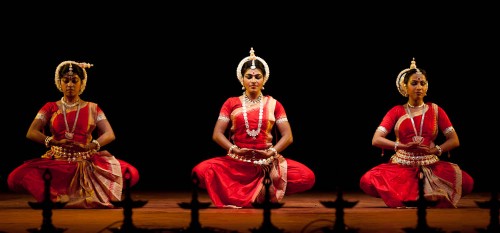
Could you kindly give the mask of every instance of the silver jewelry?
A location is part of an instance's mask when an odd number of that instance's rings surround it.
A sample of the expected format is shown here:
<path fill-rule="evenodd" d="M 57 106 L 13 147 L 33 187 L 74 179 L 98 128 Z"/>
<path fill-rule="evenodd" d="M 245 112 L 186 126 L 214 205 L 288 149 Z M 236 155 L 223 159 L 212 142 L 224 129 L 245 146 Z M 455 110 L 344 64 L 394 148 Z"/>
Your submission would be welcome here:
<path fill-rule="evenodd" d="M 410 65 L 410 68 L 403 69 L 398 75 L 396 81 L 396 85 L 398 90 L 402 96 L 407 97 L 408 95 L 404 81 L 404 79 L 408 71 L 412 69 L 416 69 L 416 63 L 415 58 L 413 58 Z"/>
<path fill-rule="evenodd" d="M 229 154 L 233 154 L 233 150 L 236 148 L 238 148 L 238 146 L 234 144 L 229 148 L 228 153 Z"/>
<path fill-rule="evenodd" d="M 95 150 L 98 151 L 99 151 L 101 147 L 100 143 L 96 140 L 94 140 L 96 139 L 92 140 L 92 143 L 96 144 L 96 146 L 97 146 Z"/>
<path fill-rule="evenodd" d="M 64 95 L 61 99 L 61 101 L 65 107 L 66 106 L 67 108 L 71 108 L 77 105 L 78 104 L 79 104 L 80 99 L 79 99 L 73 103 L 71 104 L 66 103 L 64 100 Z"/>
<path fill-rule="evenodd" d="M 272 163 L 274 161 L 275 157 L 272 157 L 260 159 L 251 158 L 251 159 L 244 157 L 246 156 L 242 156 L 232 153 L 228 153 L 227 155 L 232 158 L 243 162 L 253 163 L 255 165 L 268 165 Z"/>
<path fill-rule="evenodd" d="M 65 136 L 66 138 L 72 140 L 74 136 L 74 131 L 75 131 L 78 118 L 80 109 L 80 104 L 78 104 L 78 106 L 75 119 L 74 122 L 72 130 L 70 132 L 69 128 L 66 115 L 66 106 L 63 101 L 63 103 L 62 108 L 65 125 L 66 129 Z"/>
<path fill-rule="evenodd" d="M 279 155 L 276 149 L 272 147 L 271 147 L 266 150 L 271 151 L 273 151 L 274 155 L 271 157 L 276 158 L 279 156 Z"/>
<path fill-rule="evenodd" d="M 262 99 L 262 94 L 259 95 L 256 99 L 252 100 L 245 94 L 247 93 L 243 93 L 245 100 L 245 102 L 248 102 L 253 104 L 260 103 Z"/>
<path fill-rule="evenodd" d="M 426 111 L 424 106 L 422 111 L 422 115 L 420 127 L 420 133 L 417 133 L 416 127 L 414 122 L 413 117 L 409 108 L 407 106 L 405 109 L 410 118 L 415 134 L 412 138 L 413 141 L 418 143 L 421 144 L 424 140 L 423 136 L 422 138 L 423 125 Z"/>
<path fill-rule="evenodd" d="M 53 136 L 48 136 L 46 137 L 44 142 L 46 147 L 49 148 L 49 144 L 50 142 L 53 138 Z"/>
<path fill-rule="evenodd" d="M 77 65 L 82 68 L 83 72 L 83 77 L 84 78 L 80 77 L 82 82 L 79 94 L 82 94 L 85 89 L 87 81 L 87 74 L 86 69 L 91 67 L 94 65 L 92 64 L 80 62 L 70 61 L 62 61 L 57 67 L 55 71 L 55 84 L 59 91 L 63 92 L 60 80 L 60 71 L 63 66 L 69 64 L 73 64 Z"/>
<path fill-rule="evenodd" d="M 260 57 L 256 56 L 255 57 L 255 52 L 252 47 L 250 51 L 250 56 L 243 58 L 238 65 L 236 71 L 237 77 L 241 84 L 242 86 L 243 84 L 243 79 L 242 70 L 243 64 L 249 61 L 259 60 L 264 66 L 265 72 L 263 85 L 264 83 L 265 85 L 268 80 L 270 75 L 270 72 L 269 67 L 265 60 Z"/>
<path fill-rule="evenodd" d="M 420 108 L 424 106 L 425 104 L 426 103 L 422 103 L 422 104 L 418 106 L 415 106 L 411 105 L 408 101 L 407 105 L 411 108 Z"/>
<path fill-rule="evenodd" d="M 263 112 L 263 103 L 262 99 L 259 99 L 260 104 L 259 115 L 258 126 L 256 130 L 255 129 L 251 130 L 249 128 L 249 124 L 247 116 L 246 101 L 247 103 L 246 98 L 243 102 L 242 100 L 243 115 L 246 129 L 247 134 L 255 139 L 256 137 L 260 132 L 262 124 Z"/>
<path fill-rule="evenodd" d="M 68 74 L 69 76 L 73 76 L 74 73 L 73 72 L 72 64 L 70 62 L 69 66 L 69 70 Z"/>
<path fill-rule="evenodd" d="M 443 152 L 442 149 L 439 145 L 435 145 L 435 147 L 438 151 L 438 152 L 437 156 L 441 156 L 442 152 Z"/>

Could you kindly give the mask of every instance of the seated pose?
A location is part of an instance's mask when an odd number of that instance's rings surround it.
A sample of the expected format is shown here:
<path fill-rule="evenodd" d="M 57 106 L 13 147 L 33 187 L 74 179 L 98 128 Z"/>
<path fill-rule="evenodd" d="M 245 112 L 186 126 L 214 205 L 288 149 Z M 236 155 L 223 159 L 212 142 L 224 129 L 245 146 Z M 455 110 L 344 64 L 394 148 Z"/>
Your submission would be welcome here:
<path fill-rule="evenodd" d="M 79 97 L 85 89 L 87 81 L 87 75 L 86 68 L 90 68 L 92 64 L 70 61 L 64 61 L 57 66 L 55 73 L 55 86 L 64 94 L 60 100 L 53 102 L 47 102 L 39 111 L 29 127 L 26 137 L 45 146 L 49 149 L 41 157 L 26 161 L 10 173 L 7 180 L 9 189 L 18 192 L 29 193 L 39 202 L 44 201 L 45 185 L 45 172 L 49 171 L 51 175 L 50 198 L 55 202 L 66 202 L 65 208 L 114 208 L 112 201 L 121 201 L 124 173 L 130 176 L 130 186 L 135 185 L 139 179 L 139 174 L 136 168 L 124 161 L 115 158 L 109 151 L 100 149 L 115 139 L 115 134 L 102 109 L 95 103 L 83 100 Z"/>
<path fill-rule="evenodd" d="M 422 69 L 416 67 L 416 63 L 414 59 L 409 68 L 401 71 L 397 77 L 397 87 L 400 93 L 409 100 L 404 104 L 392 107 L 385 115 L 373 136 L 372 145 L 383 149 L 390 149 L 395 151 L 387 163 L 379 164 L 365 173 L 360 180 L 360 188 L 369 195 L 382 199 L 388 207 L 399 208 L 405 208 L 407 201 L 416 201 L 419 196 L 418 188 L 420 169 L 423 173 L 424 195 L 427 200 L 435 201 L 438 208 L 456 207 L 461 197 L 472 192 L 474 181 L 469 174 L 461 170 L 457 164 L 440 160 L 439 156 L 459 146 L 459 138 L 447 114 L 441 107 L 434 103 L 424 101 L 429 86 L 426 72 Z M 444 142 L 435 142 L 439 132 L 445 136 Z M 393 130 L 395 134 L 396 139 L 392 140 L 385 137 Z"/>
<path fill-rule="evenodd" d="M 269 68 L 267 64 L 262 58 L 256 56 L 252 47 L 249 56 L 242 59 L 237 68 L 236 75 L 242 86 L 243 94 L 239 96 L 229 97 L 223 104 L 214 128 L 212 139 L 226 151 L 227 155 L 215 157 L 201 162 L 192 169 L 193 174 L 200 178 L 199 186 L 207 191 L 209 196 L 216 207 L 242 208 L 251 207 L 254 202 L 260 203 L 264 200 L 265 192 L 269 190 L 272 202 L 279 202 L 285 195 L 303 192 L 312 188 L 315 182 L 315 174 L 303 164 L 283 156 L 282 152 L 292 143 L 293 139 L 291 127 L 282 104 L 271 96 L 263 94 L 264 86 L 269 78 Z M 267 172 L 272 182 L 267 190 L 263 182 Z M 273 130 L 276 125 L 280 136 L 273 144 L 277 136 L 273 137 Z M 228 127 L 230 132 L 226 134 Z"/>

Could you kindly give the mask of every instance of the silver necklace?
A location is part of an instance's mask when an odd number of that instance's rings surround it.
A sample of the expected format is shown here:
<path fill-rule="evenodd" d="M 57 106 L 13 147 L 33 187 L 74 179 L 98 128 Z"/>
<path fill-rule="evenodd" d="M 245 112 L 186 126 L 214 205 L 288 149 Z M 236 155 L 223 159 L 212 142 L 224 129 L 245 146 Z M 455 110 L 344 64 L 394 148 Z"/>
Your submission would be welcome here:
<path fill-rule="evenodd" d="M 411 108 L 418 108 L 423 107 L 425 103 L 422 103 L 422 104 L 418 106 L 415 106 L 411 105 L 408 101 L 407 105 Z"/>
<path fill-rule="evenodd" d="M 74 131 L 75 131 L 78 118 L 80 109 L 80 104 L 78 104 L 78 106 L 75 119 L 74 122 L 72 130 L 70 132 L 67 120 L 66 111 L 66 106 L 63 101 L 63 107 L 62 105 L 63 111 L 63 113 L 66 130 L 65 135 L 66 138 L 72 140 L 74 136 Z"/>
<path fill-rule="evenodd" d="M 245 105 L 246 99 L 243 102 L 242 100 L 243 115 L 246 129 L 246 133 L 254 139 L 256 139 L 256 137 L 260 132 L 262 124 L 263 112 L 263 102 L 261 96 L 259 96 L 258 101 L 260 104 L 259 115 L 258 126 L 256 130 L 255 129 L 251 130 L 249 128 L 249 124 L 247 116 L 246 103 Z M 247 97 L 246 94 L 245 97 Z"/>
<path fill-rule="evenodd" d="M 66 106 L 67 108 L 71 108 L 75 106 L 79 103 L 80 99 L 79 99 L 73 103 L 71 104 L 66 103 L 64 100 L 64 95 L 61 99 L 61 101 L 65 107 Z"/>
<path fill-rule="evenodd" d="M 262 98 L 262 94 L 259 95 L 255 100 L 251 100 L 246 94 L 247 93 L 243 93 L 245 100 L 245 101 L 253 104 L 260 103 Z"/>
<path fill-rule="evenodd" d="M 412 138 L 413 141 L 418 143 L 421 144 L 424 140 L 423 136 L 422 138 L 423 125 L 426 111 L 424 106 L 422 111 L 422 115 L 420 127 L 420 132 L 418 135 L 416 128 L 414 120 L 410 110 L 407 105 L 406 110 L 408 115 L 409 115 L 411 121 L 415 134 Z"/>

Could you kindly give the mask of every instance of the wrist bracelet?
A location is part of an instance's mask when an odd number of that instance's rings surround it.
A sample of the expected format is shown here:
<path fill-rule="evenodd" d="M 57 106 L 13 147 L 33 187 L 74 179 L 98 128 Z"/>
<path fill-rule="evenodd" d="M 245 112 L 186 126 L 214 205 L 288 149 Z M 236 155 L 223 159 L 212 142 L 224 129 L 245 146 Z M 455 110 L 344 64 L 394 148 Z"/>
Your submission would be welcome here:
<path fill-rule="evenodd" d="M 49 148 L 49 145 L 50 141 L 54 138 L 51 136 L 46 136 L 44 143 L 47 148 Z"/>
<path fill-rule="evenodd" d="M 273 151 L 274 153 L 273 158 L 277 158 L 278 157 L 278 153 L 276 149 L 272 147 L 268 148 L 267 150 Z"/>
<path fill-rule="evenodd" d="M 438 152 L 437 156 L 441 156 L 442 152 L 442 148 L 438 145 L 435 145 L 435 147 L 438 151 Z"/>
<path fill-rule="evenodd" d="M 395 142 L 394 147 L 394 151 L 397 151 L 399 143 L 400 142 Z"/>
<path fill-rule="evenodd" d="M 233 154 L 233 152 L 232 152 L 234 148 L 238 148 L 239 147 L 234 144 L 229 148 L 228 153 L 229 154 Z"/>
<path fill-rule="evenodd" d="M 92 144 L 93 143 L 97 145 L 96 150 L 97 151 L 99 151 L 101 146 L 100 147 L 100 143 L 96 140 L 94 140 L 96 139 L 92 140 Z"/>

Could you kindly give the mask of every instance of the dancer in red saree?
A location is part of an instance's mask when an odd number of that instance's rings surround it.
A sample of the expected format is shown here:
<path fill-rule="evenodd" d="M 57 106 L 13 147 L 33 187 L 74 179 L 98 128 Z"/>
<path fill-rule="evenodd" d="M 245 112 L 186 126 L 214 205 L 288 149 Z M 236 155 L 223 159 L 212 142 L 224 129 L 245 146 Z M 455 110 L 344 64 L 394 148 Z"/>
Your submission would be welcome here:
<path fill-rule="evenodd" d="M 287 148 L 293 141 L 292 131 L 282 104 L 271 96 L 261 94 L 269 77 L 269 68 L 267 64 L 262 58 L 256 56 L 252 47 L 249 56 L 241 60 L 237 68 L 237 77 L 241 84 L 244 91 L 242 95 L 228 98 L 221 108 L 213 133 L 213 140 L 227 151 L 227 155 L 216 157 L 203 161 L 194 167 L 192 171 L 200 180 L 199 186 L 207 190 L 209 196 L 216 207 L 242 208 L 251 207 L 253 202 L 262 202 L 266 191 L 263 182 L 265 170 L 269 172 L 272 182 L 270 187 L 271 201 L 278 202 L 286 195 L 306 191 L 313 187 L 315 180 L 314 172 L 303 164 L 289 158 L 285 158 L 281 152 Z M 276 139 L 273 135 L 274 125 L 278 129 L 280 137 Z M 227 133 L 228 127 L 230 132 L 229 137 Z"/>
<path fill-rule="evenodd" d="M 52 201 L 66 202 L 65 208 L 113 208 L 111 201 L 117 201 L 121 200 L 123 184 L 123 173 L 128 169 L 132 186 L 138 182 L 139 174 L 136 168 L 124 161 L 116 159 L 110 152 L 100 148 L 115 140 L 115 134 L 102 109 L 95 103 L 82 100 L 79 95 L 85 90 L 87 79 L 86 68 L 90 68 L 92 64 L 70 61 L 64 61 L 57 66 L 55 74 L 55 83 L 58 89 L 64 94 L 60 100 L 53 102 L 48 102 L 39 110 L 28 131 L 26 137 L 47 147 L 48 151 L 39 158 L 32 159 L 25 162 L 10 173 L 7 180 L 9 189 L 13 191 L 31 194 L 39 203 L 43 201 L 45 192 L 43 174 L 48 168 L 52 176 L 50 194 Z"/>
<path fill-rule="evenodd" d="M 396 84 L 399 91 L 403 96 L 408 97 L 408 102 L 403 105 L 397 105 L 388 111 L 374 134 L 372 141 L 373 145 L 381 148 L 394 150 L 395 154 L 391 156 L 388 163 L 381 164 L 371 169 L 362 176 L 360 182 L 361 189 L 368 194 L 382 199 L 388 207 L 399 208 L 405 208 L 405 201 L 415 201 L 418 197 L 418 178 L 419 166 L 424 172 L 424 195 L 426 199 L 438 202 L 435 207 L 442 208 L 456 207 L 461 197 L 472 192 L 474 182 L 473 178 L 456 164 L 440 160 L 439 156 L 459 146 L 458 136 L 446 112 L 437 104 L 429 102 L 425 103 L 423 99 L 428 90 L 427 74 L 424 70 L 417 67 L 414 59 L 409 69 L 405 69 L 398 75 Z M 385 138 L 393 129 L 396 137 L 395 141 Z M 435 141 L 441 131 L 446 140 L 440 143 Z"/>

